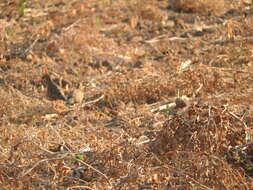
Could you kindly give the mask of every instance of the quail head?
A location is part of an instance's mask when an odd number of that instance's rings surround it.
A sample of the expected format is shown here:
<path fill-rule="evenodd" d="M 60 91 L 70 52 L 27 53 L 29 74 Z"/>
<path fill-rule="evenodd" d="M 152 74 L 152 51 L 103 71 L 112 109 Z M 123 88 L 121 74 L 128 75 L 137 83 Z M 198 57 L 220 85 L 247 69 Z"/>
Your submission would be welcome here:
<path fill-rule="evenodd" d="M 67 101 L 66 99 L 67 104 L 71 104 L 80 103 L 82 102 L 84 97 L 84 93 L 83 90 L 79 89 L 75 89 L 77 90 L 73 90 L 68 96 Z"/>
<path fill-rule="evenodd" d="M 178 97 L 175 101 L 176 105 L 176 108 L 183 108 L 187 106 L 187 105 L 183 99 L 179 98 Z"/>
<path fill-rule="evenodd" d="M 66 98 L 63 92 L 62 91 L 57 85 L 51 78 L 48 74 L 44 74 L 42 78 L 47 87 L 47 92 L 48 96 L 52 99 L 57 100 L 57 99 L 66 101 Z"/>

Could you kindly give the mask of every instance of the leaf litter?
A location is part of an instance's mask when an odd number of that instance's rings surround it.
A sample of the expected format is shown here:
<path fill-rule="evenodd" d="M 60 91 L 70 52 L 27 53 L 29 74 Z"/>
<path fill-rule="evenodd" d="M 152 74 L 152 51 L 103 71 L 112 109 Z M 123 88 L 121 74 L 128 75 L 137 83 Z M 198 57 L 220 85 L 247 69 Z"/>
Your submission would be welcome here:
<path fill-rule="evenodd" d="M 16 1 L 1 1 L 0 68 L 0 96 L 0 137 L 0 187 L 7 189 L 237 189 L 252 189 L 253 183 L 252 143 L 253 139 L 252 96 L 252 1 L 223 1 L 181 0 L 176 1 L 158 0 L 146 1 L 142 0 L 116 1 L 107 0 L 97 1 L 89 0 Z M 75 104 L 67 104 L 64 99 L 49 99 L 46 86 L 42 77 L 47 73 L 54 74 L 54 85 L 61 90 L 61 94 L 66 94 L 82 86 L 82 100 Z"/>

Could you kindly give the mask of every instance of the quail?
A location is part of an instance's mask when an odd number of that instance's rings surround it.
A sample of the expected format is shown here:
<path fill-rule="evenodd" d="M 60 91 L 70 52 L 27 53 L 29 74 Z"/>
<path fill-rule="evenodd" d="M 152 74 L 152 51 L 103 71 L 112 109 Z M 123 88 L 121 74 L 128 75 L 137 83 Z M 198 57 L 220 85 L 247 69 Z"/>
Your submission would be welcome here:
<path fill-rule="evenodd" d="M 84 97 L 84 93 L 83 90 L 79 89 L 75 89 L 77 90 L 74 90 L 71 92 L 70 93 L 68 96 L 67 101 L 66 99 L 67 104 L 71 104 L 80 103 L 82 102 Z"/>
<path fill-rule="evenodd" d="M 58 100 L 57 99 L 66 101 L 67 100 L 64 94 L 61 90 L 57 85 L 51 78 L 48 74 L 44 74 L 42 78 L 45 83 L 47 86 L 47 93 L 50 98 L 54 100 Z"/>
<path fill-rule="evenodd" d="M 176 108 L 183 108 L 187 106 L 187 105 L 184 101 L 183 99 L 179 98 L 178 97 L 175 101 L 176 105 Z"/>

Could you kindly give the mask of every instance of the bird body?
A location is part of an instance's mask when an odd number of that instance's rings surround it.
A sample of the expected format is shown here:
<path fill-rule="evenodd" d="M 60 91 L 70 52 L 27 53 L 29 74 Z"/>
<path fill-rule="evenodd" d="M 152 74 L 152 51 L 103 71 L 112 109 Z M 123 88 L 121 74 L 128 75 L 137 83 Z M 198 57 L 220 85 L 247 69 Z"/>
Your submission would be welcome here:
<path fill-rule="evenodd" d="M 82 103 L 84 97 L 84 93 L 82 89 L 77 89 L 70 92 L 67 97 L 65 95 L 61 89 L 51 78 L 49 74 L 44 74 L 42 78 L 47 87 L 47 93 L 50 98 L 54 100 L 58 100 L 57 99 L 65 101 L 67 104 L 71 104 Z"/>
<path fill-rule="evenodd" d="M 73 90 L 69 95 L 67 99 L 67 103 L 70 104 L 80 103 L 82 102 L 84 97 L 84 93 L 83 90 L 79 89 L 75 89 L 77 90 Z"/>
<path fill-rule="evenodd" d="M 44 74 L 42 78 L 47 86 L 47 93 L 50 98 L 56 100 L 58 99 L 66 101 L 67 99 L 62 91 L 57 85 L 51 78 L 48 74 Z"/>

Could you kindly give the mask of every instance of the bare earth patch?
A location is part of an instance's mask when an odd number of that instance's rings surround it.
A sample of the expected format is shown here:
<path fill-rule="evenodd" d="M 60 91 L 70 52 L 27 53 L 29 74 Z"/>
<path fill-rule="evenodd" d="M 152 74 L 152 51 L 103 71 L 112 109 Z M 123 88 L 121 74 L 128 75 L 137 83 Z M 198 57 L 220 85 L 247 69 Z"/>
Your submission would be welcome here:
<path fill-rule="evenodd" d="M 0 2 L 0 168 L 0 189 L 155 189 L 159 190 L 182 189 L 252 189 L 253 185 L 253 59 L 252 55 L 253 39 L 253 10 L 251 1 L 181 0 L 117 0 L 84 0 L 57 0 L 45 1 L 14 0 Z M 81 94 L 77 101 L 70 101 L 74 89 Z M 50 83 L 45 80 L 45 76 L 50 76 Z"/>

